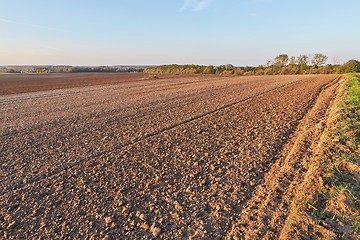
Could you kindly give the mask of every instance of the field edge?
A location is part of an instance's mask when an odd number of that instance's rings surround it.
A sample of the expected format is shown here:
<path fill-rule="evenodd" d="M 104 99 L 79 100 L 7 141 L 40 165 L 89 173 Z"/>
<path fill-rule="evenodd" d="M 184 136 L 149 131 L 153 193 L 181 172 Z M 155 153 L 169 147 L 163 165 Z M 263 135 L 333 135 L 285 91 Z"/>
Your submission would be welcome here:
<path fill-rule="evenodd" d="M 296 190 L 296 194 L 291 202 L 290 214 L 287 218 L 281 233 L 280 239 L 358 239 L 360 232 L 360 225 L 359 188 L 357 184 L 360 179 L 359 140 L 359 94 L 360 90 L 359 83 L 359 76 L 354 74 L 348 74 L 343 76 L 335 99 L 329 110 L 328 116 L 325 123 L 325 127 L 317 146 L 313 151 L 311 162 L 302 182 Z"/>

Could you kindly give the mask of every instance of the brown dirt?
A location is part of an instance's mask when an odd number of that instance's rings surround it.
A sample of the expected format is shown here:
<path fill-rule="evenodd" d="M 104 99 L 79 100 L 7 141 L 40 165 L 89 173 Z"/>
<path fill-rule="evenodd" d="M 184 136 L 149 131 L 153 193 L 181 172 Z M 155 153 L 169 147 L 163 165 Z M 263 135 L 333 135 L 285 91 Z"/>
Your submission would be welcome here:
<path fill-rule="evenodd" d="M 31 92 L 52 90 L 56 89 L 71 88 L 78 87 L 116 84 L 131 81 L 145 77 L 148 74 L 140 73 L 69 73 L 67 74 L 0 74 L 0 95 L 14 94 L 21 93 Z"/>
<path fill-rule="evenodd" d="M 318 124 L 325 115 L 338 84 L 339 75 L 228 77 L 208 76 L 167 78 L 125 81 L 115 84 L 63 89 L 0 96 L 1 115 L 0 136 L 0 236 L 34 238 L 107 238 L 216 239 L 273 239 L 279 237 L 288 214 L 290 202 L 307 169 L 312 146 L 317 142 L 322 130 Z"/>
<path fill-rule="evenodd" d="M 89 86 L 110 85 L 119 84 L 129 82 L 136 80 L 167 79 L 176 79 L 184 77 L 181 75 L 163 74 L 153 75 L 155 74 L 137 73 L 73 73 L 59 74 L 55 73 L 53 74 L 0 74 L 0 95 L 14 94 L 32 92 L 42 91 Z M 193 77 L 196 75 L 184 75 L 187 77 Z"/>

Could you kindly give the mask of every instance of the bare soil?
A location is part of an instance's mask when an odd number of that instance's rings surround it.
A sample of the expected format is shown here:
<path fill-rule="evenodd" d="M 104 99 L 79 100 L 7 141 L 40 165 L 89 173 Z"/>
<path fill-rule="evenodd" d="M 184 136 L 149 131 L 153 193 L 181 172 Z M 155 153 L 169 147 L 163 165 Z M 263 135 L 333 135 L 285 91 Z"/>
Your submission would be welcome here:
<path fill-rule="evenodd" d="M 0 74 L 0 95 L 42 91 L 58 89 L 89 86 L 102 85 L 116 84 L 131 81 L 137 79 L 143 78 L 148 75 L 141 73 L 69 73 L 67 74 Z"/>
<path fill-rule="evenodd" d="M 279 237 L 290 211 L 290 203 L 308 168 L 312 150 L 322 132 L 320 124 L 336 94 L 339 79 L 338 75 L 268 76 L 237 77 L 197 76 L 186 77 L 182 76 L 138 80 L 132 79 L 115 80 L 107 74 L 97 75 L 103 82 L 96 86 L 89 86 L 85 77 L 81 85 L 60 87 L 69 74 L 51 83 L 63 89 L 30 87 L 23 91 L 11 90 L 19 87 L 18 82 L 9 80 L 0 99 L 0 237 L 9 238 L 64 238 L 153 239 L 275 239 Z"/>

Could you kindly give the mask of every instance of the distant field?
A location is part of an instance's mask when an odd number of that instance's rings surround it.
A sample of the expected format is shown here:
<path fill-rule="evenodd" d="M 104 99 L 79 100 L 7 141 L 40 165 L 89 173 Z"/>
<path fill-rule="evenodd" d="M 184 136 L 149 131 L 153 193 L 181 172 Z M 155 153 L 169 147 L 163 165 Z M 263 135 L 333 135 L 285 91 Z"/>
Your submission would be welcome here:
<path fill-rule="evenodd" d="M 149 79 L 143 74 L 57 74 L 51 75 L 0 75 L 0 109 L 0 234 L 12 238 L 115 238 L 208 239 L 275 239 L 280 236 L 289 213 L 291 203 L 297 188 L 302 182 L 317 142 L 321 134 L 321 122 L 325 117 L 339 84 L 340 75 L 303 75 L 281 76 L 223 77 L 215 75 L 181 76 L 162 76 L 158 79 Z"/>
<path fill-rule="evenodd" d="M 109 84 L 116 84 L 142 78 L 147 74 L 139 73 L 70 73 L 67 74 L 0 74 L 0 95 L 21 93 L 51 90 L 58 89 L 78 87 L 91 86 Z"/>

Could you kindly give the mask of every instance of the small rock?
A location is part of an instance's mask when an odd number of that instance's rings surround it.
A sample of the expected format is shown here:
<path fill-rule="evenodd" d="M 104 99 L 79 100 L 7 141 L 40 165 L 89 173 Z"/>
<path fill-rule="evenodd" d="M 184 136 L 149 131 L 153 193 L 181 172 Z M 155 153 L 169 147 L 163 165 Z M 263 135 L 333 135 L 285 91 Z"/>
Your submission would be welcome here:
<path fill-rule="evenodd" d="M 106 225 L 110 225 L 113 221 L 111 217 L 106 217 L 105 220 Z"/>
<path fill-rule="evenodd" d="M 242 238 L 240 238 L 238 233 L 236 233 L 233 237 L 234 240 L 240 240 Z"/>
<path fill-rule="evenodd" d="M 138 217 L 140 216 L 141 212 L 140 211 L 136 211 L 135 216 Z"/>
<path fill-rule="evenodd" d="M 152 229 L 152 233 L 155 238 L 159 236 L 161 232 L 161 229 L 157 227 L 155 227 Z"/>
<path fill-rule="evenodd" d="M 129 210 L 127 207 L 124 207 L 121 212 L 123 215 L 128 215 L 130 211 Z"/>
<path fill-rule="evenodd" d="M 110 240 L 111 239 L 109 235 L 107 235 L 102 239 L 105 240 Z"/>
<path fill-rule="evenodd" d="M 179 201 L 174 201 L 175 209 L 181 212 L 182 210 L 183 212 L 183 210 L 182 206 L 177 202 Z"/>
<path fill-rule="evenodd" d="M 16 225 L 17 224 L 16 221 L 14 221 L 10 223 L 7 227 L 9 230 L 13 229 Z"/>
<path fill-rule="evenodd" d="M 57 192 L 59 192 L 63 190 L 63 187 L 61 185 L 59 186 L 54 190 Z"/>
<path fill-rule="evenodd" d="M 144 214 L 140 214 L 139 216 L 139 220 L 140 218 L 141 220 L 146 221 L 146 216 Z"/>
<path fill-rule="evenodd" d="M 148 230 L 149 229 L 149 225 L 146 223 L 142 223 L 140 226 L 140 228 L 145 229 L 143 230 Z"/>
<path fill-rule="evenodd" d="M 174 219 L 178 221 L 180 218 L 179 214 L 175 212 L 171 212 L 170 214 L 172 217 Z"/>
<path fill-rule="evenodd" d="M 118 206 L 122 206 L 124 203 L 124 201 L 122 200 L 118 200 Z"/>

